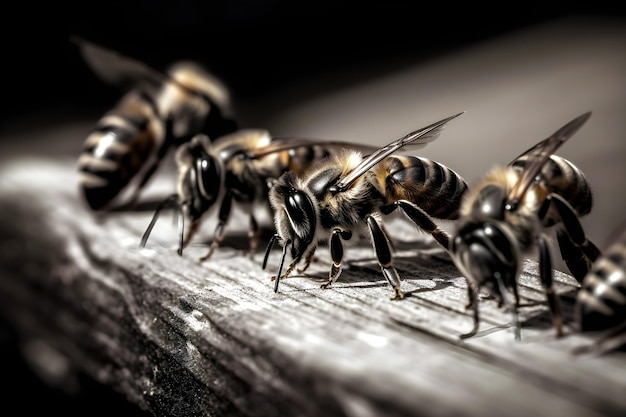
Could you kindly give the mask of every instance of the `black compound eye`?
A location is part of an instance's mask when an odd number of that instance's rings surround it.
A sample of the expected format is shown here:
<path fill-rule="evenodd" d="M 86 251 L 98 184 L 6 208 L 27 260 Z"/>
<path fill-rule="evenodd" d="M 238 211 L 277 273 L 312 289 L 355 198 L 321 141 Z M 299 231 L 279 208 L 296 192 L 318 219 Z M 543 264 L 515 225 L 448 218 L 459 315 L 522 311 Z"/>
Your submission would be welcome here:
<path fill-rule="evenodd" d="M 196 166 L 198 182 L 198 189 L 203 197 L 208 200 L 215 201 L 216 198 L 219 191 L 220 177 L 220 167 L 211 156 L 206 155 L 196 161 Z"/>
<path fill-rule="evenodd" d="M 315 211 L 312 203 L 308 196 L 304 192 L 297 190 L 293 190 L 286 196 L 285 201 L 286 209 L 292 223 L 296 230 L 296 232 L 300 237 L 310 233 L 303 229 L 313 230 L 315 226 Z"/>
<path fill-rule="evenodd" d="M 291 189 L 285 198 L 285 208 L 293 231 L 295 235 L 293 241 L 291 252 L 294 259 L 301 257 L 313 241 L 315 233 L 316 223 L 316 215 L 313 203 L 309 197 L 302 191 Z"/>
<path fill-rule="evenodd" d="M 216 201 L 219 195 L 221 180 L 221 168 L 212 156 L 211 156 L 200 146 L 190 147 L 190 154 L 193 159 L 193 164 L 185 179 L 185 186 L 190 197 L 190 201 L 189 205 L 191 218 L 198 218 L 212 206 Z"/>

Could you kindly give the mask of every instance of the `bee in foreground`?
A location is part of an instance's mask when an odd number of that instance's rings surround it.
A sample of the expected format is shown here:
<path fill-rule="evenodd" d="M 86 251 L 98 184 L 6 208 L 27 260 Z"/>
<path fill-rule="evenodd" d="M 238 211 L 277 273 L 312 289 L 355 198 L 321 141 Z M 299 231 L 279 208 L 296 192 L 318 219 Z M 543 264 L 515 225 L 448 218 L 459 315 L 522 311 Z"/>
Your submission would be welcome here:
<path fill-rule="evenodd" d="M 143 236 L 140 245 L 145 245 L 161 210 L 172 205 L 178 208 L 179 228 L 178 255 L 190 243 L 210 209 L 219 201 L 218 221 L 208 253 L 199 260 L 209 259 L 223 241 L 233 202 L 237 203 L 249 216 L 249 257 L 254 254 L 258 245 L 261 230 L 257 219 L 258 209 L 264 210 L 268 217 L 272 216 L 268 195 L 269 184 L 287 171 L 299 174 L 316 161 L 334 155 L 347 148 L 372 153 L 376 148 L 371 146 L 293 137 L 272 137 L 268 131 L 263 129 L 243 129 L 223 136 L 212 142 L 204 135 L 196 135 L 191 141 L 180 146 L 175 154 L 179 173 L 177 192 L 165 200 L 155 212 L 151 222 Z M 184 237 L 184 218 L 191 222 L 187 233 Z"/>
<path fill-rule="evenodd" d="M 553 153 L 591 117 L 589 112 L 569 122 L 548 138 L 540 142 L 518 157 L 505 167 L 496 167 L 474 188 L 465 197 L 461 207 L 461 215 L 451 239 L 450 249 L 454 262 L 467 280 L 468 300 L 467 308 L 473 307 L 474 326 L 471 332 L 460 336 L 465 339 L 476 334 L 479 326 L 478 293 L 482 287 L 498 300 L 500 307 L 504 304 L 512 310 L 516 339 L 520 337 L 517 309 L 519 302 L 517 283 L 524 257 L 534 250 L 538 251 L 541 283 L 544 288 L 558 338 L 562 335 L 562 316 L 559 298 L 553 288 L 553 272 L 546 232 L 550 226 L 556 226 L 558 244 L 563 259 L 575 278 L 580 282 L 600 252 L 586 236 L 578 218 L 589 213 L 592 207 L 592 196 L 590 187 L 583 173 L 569 161 Z M 508 290 L 513 293 L 514 301 L 508 299 Z"/>
<path fill-rule="evenodd" d="M 104 81 L 122 88 L 126 91 L 118 103 L 98 121 L 94 129 L 86 139 L 78 163 L 80 178 L 79 182 L 84 198 L 92 210 L 106 210 L 114 207 L 123 190 L 129 190 L 131 181 L 136 181 L 126 203 L 119 203 L 116 208 L 131 207 L 170 149 L 189 140 L 195 134 L 203 132 L 213 139 L 236 129 L 230 97 L 227 88 L 216 78 L 195 63 L 183 61 L 175 63 L 164 73 L 133 59 L 80 39 L 75 39 L 85 60 L 96 74 Z"/>
<path fill-rule="evenodd" d="M 283 247 L 282 255 L 273 290 L 277 292 L 280 279 L 287 277 L 300 262 L 305 261 L 299 272 L 306 270 L 311 262 L 319 241 L 329 239 L 329 246 L 332 262 L 328 280 L 321 288 L 328 288 L 340 276 L 344 250 L 342 241 L 354 242 L 365 228 L 370 231 L 372 242 L 382 273 L 394 290 L 394 299 L 403 298 L 398 271 L 393 267 L 390 242 L 382 223 L 384 216 L 399 208 L 418 226 L 432 235 L 437 242 L 447 250 L 448 246 L 448 234 L 436 225 L 432 218 L 447 219 L 456 219 L 462 194 L 468 189 L 465 180 L 451 169 L 437 162 L 413 156 L 390 156 L 402 147 L 419 148 L 436 139 L 447 122 L 463 114 L 459 113 L 411 133 L 364 157 L 359 151 L 348 151 L 318 163 L 300 175 L 293 172 L 286 172 L 271 188 L 269 198 L 273 210 L 276 233 L 268 245 L 263 265 L 265 267 L 270 250 L 277 239 Z M 293 259 L 285 274 L 281 276 L 284 261 L 288 248 Z"/>
<path fill-rule="evenodd" d="M 595 343 L 579 352 L 590 351 L 597 353 L 603 353 L 626 344 L 626 223 L 618 231 L 612 243 L 594 263 L 582 282 L 582 286 L 577 293 L 575 308 L 576 323 L 580 332 L 597 334 L 598 338 Z"/>

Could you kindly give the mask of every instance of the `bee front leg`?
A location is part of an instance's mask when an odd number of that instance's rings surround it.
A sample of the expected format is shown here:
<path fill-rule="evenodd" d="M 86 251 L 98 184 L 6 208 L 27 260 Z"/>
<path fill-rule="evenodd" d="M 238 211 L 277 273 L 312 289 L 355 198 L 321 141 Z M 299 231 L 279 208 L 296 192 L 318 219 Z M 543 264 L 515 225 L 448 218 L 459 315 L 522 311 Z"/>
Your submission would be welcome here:
<path fill-rule="evenodd" d="M 376 220 L 371 216 L 367 216 L 366 220 L 370 230 L 373 244 L 381 270 L 384 276 L 393 288 L 395 294 L 392 300 L 403 299 L 404 295 L 400 288 L 400 278 L 396 270 L 392 265 L 392 256 L 388 238 Z"/>
<path fill-rule="evenodd" d="M 467 310 L 473 307 L 476 302 L 477 302 L 476 297 L 474 297 L 474 291 L 472 285 L 470 281 L 466 279 L 467 286 L 466 284 L 467 296 L 468 300 L 465 306 L 466 311 Z"/>
<path fill-rule="evenodd" d="M 458 336 L 462 339 L 469 338 L 477 334 L 479 326 L 479 317 L 478 294 L 478 289 L 473 286 L 468 280 L 467 285 L 468 302 L 466 305 L 466 309 L 473 307 L 473 327 L 471 331 L 467 333 Z"/>
<path fill-rule="evenodd" d="M 278 279 L 283 279 L 288 277 L 295 268 L 297 263 L 298 262 L 295 261 L 291 262 L 288 268 L 283 275 L 282 273 L 280 277 L 276 276 L 278 275 L 273 275 L 270 280 L 273 281 L 277 280 Z"/>
<path fill-rule="evenodd" d="M 556 330 L 556 337 L 558 338 L 563 335 L 562 327 L 563 323 L 560 300 L 554 290 L 553 285 L 553 273 L 549 248 L 545 236 L 541 235 L 538 239 L 539 253 L 539 267 L 541 282 L 545 292 L 550 310 L 553 318 L 553 324 Z"/>
<path fill-rule="evenodd" d="M 341 272 L 341 267 L 344 251 L 341 239 L 348 239 L 352 236 L 351 232 L 345 232 L 338 229 L 334 229 L 331 234 L 330 243 L 329 242 L 332 264 L 329 274 L 329 278 L 327 282 L 321 285 L 322 290 L 328 288 L 331 284 L 335 282 Z M 307 261 L 311 261 L 308 258 L 307 256 Z"/>
<path fill-rule="evenodd" d="M 315 252 L 315 247 L 316 249 L 315 245 L 307 254 L 305 258 L 304 264 L 302 268 L 298 268 L 297 271 L 298 273 L 302 273 L 306 271 L 310 265 L 313 259 Z"/>
<path fill-rule="evenodd" d="M 514 326 L 515 336 L 515 340 L 521 340 L 521 327 L 518 318 L 519 297 L 518 295 L 517 286 L 514 286 L 515 296 L 515 301 L 511 303 L 508 298 L 506 285 L 504 283 L 501 276 L 497 275 L 495 278 L 499 291 L 501 295 L 501 300 L 499 306 L 505 305 L 510 311 L 512 316 L 512 321 Z"/>

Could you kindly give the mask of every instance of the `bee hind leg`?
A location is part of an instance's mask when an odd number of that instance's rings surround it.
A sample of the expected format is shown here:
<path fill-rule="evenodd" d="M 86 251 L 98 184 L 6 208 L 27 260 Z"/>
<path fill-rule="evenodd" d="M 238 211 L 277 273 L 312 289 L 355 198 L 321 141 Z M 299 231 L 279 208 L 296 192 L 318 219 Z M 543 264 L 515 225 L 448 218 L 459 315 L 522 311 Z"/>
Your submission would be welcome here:
<path fill-rule="evenodd" d="M 562 258 L 573 275 L 580 283 L 591 267 L 591 266 L 600 255 L 600 251 L 593 242 L 587 239 L 577 214 L 568 202 L 558 195 L 552 195 L 550 201 L 557 209 L 562 221 L 562 227 L 557 228 L 557 238 Z"/>
<path fill-rule="evenodd" d="M 391 213 L 396 207 L 400 207 L 403 211 L 418 227 L 431 234 L 438 244 L 446 250 L 449 250 L 449 236 L 443 229 L 439 228 L 428 214 L 422 209 L 416 205 L 406 200 L 399 200 L 389 205 L 381 207 L 381 211 L 385 214 Z"/>
<path fill-rule="evenodd" d="M 370 230 L 372 238 L 372 241 L 381 270 L 384 276 L 392 287 L 394 291 L 394 296 L 390 299 L 395 300 L 404 299 L 404 294 L 400 288 L 400 283 L 401 281 L 396 269 L 392 265 L 392 256 L 388 238 L 376 220 L 371 216 L 367 216 L 366 220 Z"/>

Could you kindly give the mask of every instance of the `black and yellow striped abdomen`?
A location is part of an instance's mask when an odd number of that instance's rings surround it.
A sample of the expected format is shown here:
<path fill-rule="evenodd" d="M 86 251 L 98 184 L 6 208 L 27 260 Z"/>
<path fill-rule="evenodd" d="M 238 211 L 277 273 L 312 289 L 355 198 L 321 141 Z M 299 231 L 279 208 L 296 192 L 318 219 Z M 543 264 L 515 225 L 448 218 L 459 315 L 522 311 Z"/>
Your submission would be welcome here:
<path fill-rule="evenodd" d="M 137 174 L 161 145 L 164 139 L 164 128 L 160 119 L 156 117 L 155 109 L 146 96 L 134 92 L 126 95 L 115 108 L 100 119 L 96 127 L 85 141 L 78 163 L 78 168 L 80 176 L 79 183 L 85 199 L 90 207 L 94 210 L 102 209 L 122 191 Z"/>
<path fill-rule="evenodd" d="M 374 169 L 378 184 L 388 203 L 399 200 L 407 200 L 414 203 L 431 216 L 441 219 L 457 219 L 462 198 L 468 187 L 466 181 L 452 169 L 438 162 L 424 158 L 412 156 L 390 156 L 381 161 Z"/>

